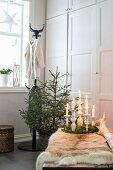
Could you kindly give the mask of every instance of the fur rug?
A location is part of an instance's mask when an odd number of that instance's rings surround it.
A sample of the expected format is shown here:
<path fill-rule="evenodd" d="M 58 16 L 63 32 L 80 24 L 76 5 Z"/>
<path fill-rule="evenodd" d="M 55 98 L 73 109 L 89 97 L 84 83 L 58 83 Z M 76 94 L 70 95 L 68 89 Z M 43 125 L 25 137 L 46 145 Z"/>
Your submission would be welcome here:
<path fill-rule="evenodd" d="M 106 142 L 106 139 L 100 135 L 96 134 L 97 133 L 87 134 L 73 134 L 65 133 L 60 129 L 52 135 L 51 136 L 49 140 L 48 146 L 46 150 L 39 155 L 36 162 L 36 170 L 42 170 L 43 163 L 48 161 L 51 162 L 55 162 L 61 165 L 70 165 L 80 163 L 99 164 L 97 165 L 104 164 L 113 164 L 113 153 L 109 147 Z"/>

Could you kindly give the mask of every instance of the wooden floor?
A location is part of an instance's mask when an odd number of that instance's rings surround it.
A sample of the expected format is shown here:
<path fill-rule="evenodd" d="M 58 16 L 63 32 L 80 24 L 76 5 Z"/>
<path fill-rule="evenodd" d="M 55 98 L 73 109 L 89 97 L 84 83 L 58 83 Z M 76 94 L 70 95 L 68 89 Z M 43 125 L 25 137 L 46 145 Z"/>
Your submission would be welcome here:
<path fill-rule="evenodd" d="M 5 153 L 0 153 L 0 170 L 36 170 L 36 159 L 38 156 L 40 152 L 36 151 L 37 152 L 25 151 L 20 150 L 17 148 L 18 144 L 15 144 L 15 148 L 13 152 Z"/>

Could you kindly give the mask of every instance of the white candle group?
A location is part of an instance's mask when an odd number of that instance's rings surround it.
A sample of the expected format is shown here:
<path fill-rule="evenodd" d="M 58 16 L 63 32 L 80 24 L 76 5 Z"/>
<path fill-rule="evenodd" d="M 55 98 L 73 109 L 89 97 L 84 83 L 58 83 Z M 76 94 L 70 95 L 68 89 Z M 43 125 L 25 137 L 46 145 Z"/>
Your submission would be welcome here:
<path fill-rule="evenodd" d="M 82 102 L 81 93 L 79 89 L 78 94 L 79 95 L 78 102 L 78 115 L 77 122 L 78 126 L 82 126 L 83 124 L 82 109 Z M 87 122 L 90 116 L 89 112 L 88 114 L 89 107 L 88 96 L 85 97 L 85 103 L 84 101 L 85 107 L 84 106 L 85 110 L 85 116 L 84 114 L 85 118 L 85 119 Z M 75 119 L 74 121 L 75 117 L 75 109 L 76 103 L 75 99 L 77 98 L 73 97 L 71 101 L 71 105 L 72 117 L 74 119 L 71 119 L 73 124 L 75 123 Z M 95 123 L 94 125 L 95 113 L 95 105 L 93 105 L 92 108 L 92 116 L 91 114 L 92 120 L 92 124 L 94 127 Z M 68 119 L 69 114 L 68 116 L 69 112 L 68 114 L 69 110 L 69 103 L 67 103 L 66 106 L 66 115 L 64 116 L 67 116 Z M 86 122 L 86 126 L 88 126 L 89 123 Z M 87 117 L 87 121 L 86 119 Z"/>

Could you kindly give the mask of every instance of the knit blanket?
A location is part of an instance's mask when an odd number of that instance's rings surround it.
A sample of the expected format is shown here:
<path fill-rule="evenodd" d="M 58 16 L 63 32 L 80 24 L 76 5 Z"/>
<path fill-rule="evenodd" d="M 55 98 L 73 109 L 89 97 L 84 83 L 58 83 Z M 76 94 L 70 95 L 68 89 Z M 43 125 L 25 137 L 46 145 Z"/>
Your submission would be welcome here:
<path fill-rule="evenodd" d="M 53 134 L 52 134 L 49 140 L 48 146 L 46 150 L 39 155 L 36 161 L 36 170 L 42 170 L 42 165 L 43 167 L 44 162 L 55 162 L 60 165 L 71 165 L 79 163 L 84 163 L 101 165 L 102 164 L 113 164 L 113 153 L 107 143 L 105 138 L 103 136 L 96 134 L 98 133 L 86 134 L 71 134 L 63 132 L 61 129 L 60 129 Z"/>

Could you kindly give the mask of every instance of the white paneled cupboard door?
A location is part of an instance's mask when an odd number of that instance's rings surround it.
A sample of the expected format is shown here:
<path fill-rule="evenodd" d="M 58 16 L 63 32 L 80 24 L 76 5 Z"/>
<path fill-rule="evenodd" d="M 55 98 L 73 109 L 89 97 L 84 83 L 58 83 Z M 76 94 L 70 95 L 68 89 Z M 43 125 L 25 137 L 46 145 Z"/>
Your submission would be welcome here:
<path fill-rule="evenodd" d="M 47 20 L 46 25 L 46 69 L 45 76 L 46 74 L 46 79 L 50 79 L 49 69 L 50 71 L 55 72 L 57 67 L 61 74 L 60 75 L 66 74 L 67 70 L 67 13 L 66 15 L 62 15 L 51 19 Z M 60 83 L 66 84 L 66 76 L 65 76 L 61 79 Z"/>
<path fill-rule="evenodd" d="M 46 0 L 47 4 L 47 13 L 46 17 L 47 19 L 52 18 L 59 15 L 66 13 L 67 13 L 68 7 L 68 0 Z"/>
<path fill-rule="evenodd" d="M 104 1 L 108 1 L 106 0 L 97 0 L 97 3 L 100 3 Z"/>
<path fill-rule="evenodd" d="M 69 9 L 71 10 L 75 10 L 89 6 L 94 5 L 92 4 L 96 4 L 96 0 L 69 0 Z"/>
<path fill-rule="evenodd" d="M 91 104 L 95 102 L 95 79 L 96 71 L 95 67 L 96 57 L 96 9 L 95 5 L 93 6 L 92 6 L 75 11 L 70 13 L 69 16 L 69 42 L 68 59 L 69 57 L 68 66 L 68 71 L 71 75 L 69 81 L 71 84 L 72 95 L 76 96 L 77 94 L 78 96 L 78 90 L 80 89 L 82 93 L 82 95 L 86 95 L 87 94 L 91 100 L 90 101 Z"/>
<path fill-rule="evenodd" d="M 99 74 L 97 76 L 98 91 L 97 92 L 98 106 L 98 110 L 100 114 L 100 116 L 104 113 L 102 112 L 107 112 L 107 120 L 108 126 L 113 128 L 113 0 L 108 0 L 110 1 L 105 1 L 101 3 L 98 4 L 98 26 L 99 24 L 98 32 L 98 63 L 98 70 Z"/>

